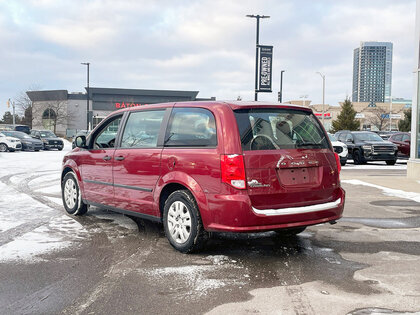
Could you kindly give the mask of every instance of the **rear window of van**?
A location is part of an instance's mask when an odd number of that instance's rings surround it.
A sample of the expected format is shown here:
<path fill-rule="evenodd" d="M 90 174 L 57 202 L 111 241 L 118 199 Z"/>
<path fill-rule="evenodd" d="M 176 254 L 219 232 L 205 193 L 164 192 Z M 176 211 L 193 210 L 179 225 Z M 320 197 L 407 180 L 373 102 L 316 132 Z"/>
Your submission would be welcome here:
<path fill-rule="evenodd" d="M 316 149 L 329 148 L 329 143 L 325 134 L 318 121 L 312 113 L 302 111 L 286 109 L 248 109 L 246 110 L 236 110 L 235 114 L 241 138 L 241 142 L 243 150 L 272 150 L 285 149 L 308 148 Z"/>

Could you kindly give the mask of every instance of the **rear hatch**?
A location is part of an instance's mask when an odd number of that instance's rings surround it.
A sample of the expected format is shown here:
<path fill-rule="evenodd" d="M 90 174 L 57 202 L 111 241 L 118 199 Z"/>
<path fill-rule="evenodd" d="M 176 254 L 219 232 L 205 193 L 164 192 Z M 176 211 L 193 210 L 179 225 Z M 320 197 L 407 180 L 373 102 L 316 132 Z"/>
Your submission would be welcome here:
<path fill-rule="evenodd" d="M 338 195 L 339 181 L 335 157 L 327 137 L 319 122 L 311 112 L 306 110 L 279 108 L 255 108 L 236 110 L 235 113 L 241 138 L 248 191 L 253 207 L 260 209 L 274 209 L 292 207 L 297 207 L 335 201 Z"/>

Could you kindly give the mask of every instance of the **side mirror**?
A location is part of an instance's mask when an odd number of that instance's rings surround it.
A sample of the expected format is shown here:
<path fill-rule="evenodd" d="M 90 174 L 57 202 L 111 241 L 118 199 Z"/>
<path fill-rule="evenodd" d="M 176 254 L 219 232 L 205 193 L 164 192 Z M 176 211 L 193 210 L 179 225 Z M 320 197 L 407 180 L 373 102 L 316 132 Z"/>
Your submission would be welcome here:
<path fill-rule="evenodd" d="M 353 139 L 349 138 L 348 139 L 347 137 L 346 142 L 350 143 L 354 143 Z"/>
<path fill-rule="evenodd" d="M 79 148 L 87 148 L 86 141 L 86 136 L 82 135 L 81 136 L 77 136 L 75 140 L 75 146 Z"/>
<path fill-rule="evenodd" d="M 402 142 L 410 143 L 410 139 L 407 139 Z"/>

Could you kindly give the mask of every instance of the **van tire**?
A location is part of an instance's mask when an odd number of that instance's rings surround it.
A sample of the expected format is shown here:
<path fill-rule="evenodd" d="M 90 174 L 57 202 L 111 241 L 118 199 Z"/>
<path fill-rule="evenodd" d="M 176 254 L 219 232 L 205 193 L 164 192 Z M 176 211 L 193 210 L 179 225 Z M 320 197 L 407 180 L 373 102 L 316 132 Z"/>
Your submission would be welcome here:
<path fill-rule="evenodd" d="M 79 185 L 76 176 L 73 172 L 68 172 L 64 177 L 61 187 L 62 189 L 62 199 L 64 207 L 67 213 L 73 215 L 84 215 L 88 210 L 88 205 L 83 202 L 82 199 Z M 66 196 L 67 198 L 71 197 L 70 195 L 74 196 L 73 201 L 66 201 Z"/>
<path fill-rule="evenodd" d="M 192 194 L 187 190 L 177 190 L 169 195 L 164 205 L 163 216 L 163 223 L 166 237 L 173 248 L 183 253 L 190 253 L 201 249 L 208 237 L 208 235 L 203 226 L 198 206 Z M 182 239 L 186 237 L 186 241 Z"/>

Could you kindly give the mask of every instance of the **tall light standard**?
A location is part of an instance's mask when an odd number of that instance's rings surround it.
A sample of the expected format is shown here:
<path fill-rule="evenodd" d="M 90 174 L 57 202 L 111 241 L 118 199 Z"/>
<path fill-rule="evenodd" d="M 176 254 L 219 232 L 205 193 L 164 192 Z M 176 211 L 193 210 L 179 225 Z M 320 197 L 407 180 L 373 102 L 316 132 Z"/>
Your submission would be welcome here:
<path fill-rule="evenodd" d="M 390 96 L 390 107 L 389 122 L 390 124 L 389 131 L 392 131 L 392 96 Z"/>
<path fill-rule="evenodd" d="M 283 78 L 283 74 L 285 71 L 286 70 L 281 70 L 280 83 L 280 89 L 278 97 L 278 100 L 281 104 L 282 100 L 282 86 Z"/>
<path fill-rule="evenodd" d="M 315 73 L 317 73 L 322 77 L 323 83 L 323 88 L 322 105 L 322 123 L 324 126 L 324 119 L 325 111 L 324 113 L 325 99 L 325 75 L 321 74 L 323 73 L 317 72 Z"/>
<path fill-rule="evenodd" d="M 270 18 L 270 16 L 260 15 L 246 15 L 246 17 L 255 18 L 256 18 L 257 23 L 256 24 L 256 58 L 255 77 L 255 95 L 254 100 L 257 101 L 258 99 L 258 57 L 259 37 L 259 19 L 262 18 Z"/>
<path fill-rule="evenodd" d="M 301 95 L 300 98 L 303 98 L 303 106 L 306 106 L 306 98 L 308 98 L 308 95 Z"/>
<path fill-rule="evenodd" d="M 90 63 L 89 62 L 81 63 L 82 64 L 87 66 L 87 130 L 90 130 L 89 113 L 89 67 Z"/>

